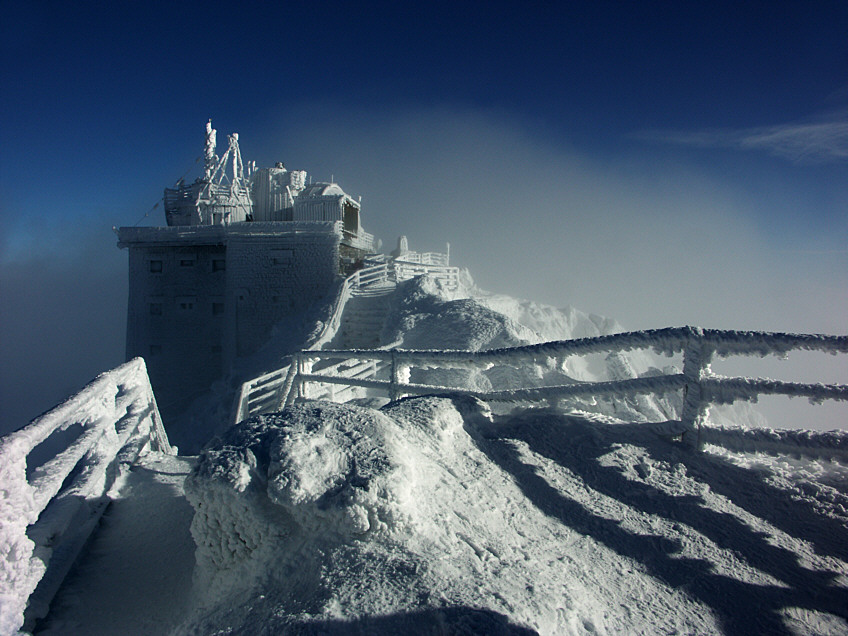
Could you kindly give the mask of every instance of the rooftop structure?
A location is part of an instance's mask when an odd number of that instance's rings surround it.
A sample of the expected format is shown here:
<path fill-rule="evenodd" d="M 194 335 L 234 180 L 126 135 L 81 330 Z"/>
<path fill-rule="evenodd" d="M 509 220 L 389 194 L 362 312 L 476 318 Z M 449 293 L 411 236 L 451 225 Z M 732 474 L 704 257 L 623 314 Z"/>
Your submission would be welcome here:
<path fill-rule="evenodd" d="M 373 237 L 362 230 L 360 219 L 360 203 L 345 193 L 338 184 L 325 182 L 307 183 L 307 173 L 303 170 L 288 171 L 280 161 L 274 167 L 257 169 L 255 162 L 244 163 L 239 146 L 239 137 L 236 132 L 228 136 L 228 148 L 222 157 L 216 155 L 217 130 L 212 129 L 211 120 L 207 122 L 204 152 L 204 175 L 188 185 L 182 179 L 172 188 L 166 188 L 164 194 L 166 219 L 169 226 L 227 225 L 243 222 L 341 221 L 343 225 L 344 243 L 353 248 L 368 251 L 373 249 Z"/>

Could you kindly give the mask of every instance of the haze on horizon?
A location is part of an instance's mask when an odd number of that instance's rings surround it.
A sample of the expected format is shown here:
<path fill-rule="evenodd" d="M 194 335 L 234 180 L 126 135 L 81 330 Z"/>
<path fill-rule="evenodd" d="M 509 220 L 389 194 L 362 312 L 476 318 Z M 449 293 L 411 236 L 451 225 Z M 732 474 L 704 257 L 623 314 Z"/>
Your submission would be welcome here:
<path fill-rule="evenodd" d="M 123 358 L 126 305 L 126 254 L 117 250 L 112 225 L 165 224 L 161 207 L 151 211 L 166 187 L 188 171 L 200 153 L 204 124 L 209 117 L 221 135 L 239 131 L 244 156 L 266 166 L 280 160 L 362 197 L 364 226 L 389 248 L 404 233 L 414 249 L 439 250 L 450 241 L 453 263 L 470 269 L 480 288 L 608 316 L 633 329 L 692 324 L 719 328 L 845 333 L 848 295 L 848 6 L 836 2 L 817 5 L 694 3 L 672 8 L 659 4 L 575 3 L 559 9 L 488 5 L 486 10 L 436 3 L 412 10 L 376 3 L 362 10 L 328 2 L 296 16 L 279 9 L 228 11 L 206 7 L 53 7 L 37 2 L 14 8 L 0 35 L 2 63 L 0 200 L 0 400 L 4 405 L 2 432 L 18 427 Z M 802 360 L 803 380 L 846 382 L 848 362 L 830 357 L 823 362 Z M 844 410 L 823 417 L 835 426 L 845 422 Z"/>

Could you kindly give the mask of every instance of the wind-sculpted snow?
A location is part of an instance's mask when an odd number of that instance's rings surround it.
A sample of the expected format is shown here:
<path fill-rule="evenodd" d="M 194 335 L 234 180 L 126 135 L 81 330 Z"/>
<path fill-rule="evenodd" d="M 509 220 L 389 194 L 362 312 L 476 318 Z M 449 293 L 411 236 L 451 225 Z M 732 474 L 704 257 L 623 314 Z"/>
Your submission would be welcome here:
<path fill-rule="evenodd" d="M 205 601 L 203 615 L 194 618 L 185 628 L 201 633 L 213 625 L 247 633 L 259 629 L 266 633 L 287 629 L 297 633 L 322 633 L 334 620 L 344 625 L 399 614 L 389 625 L 416 629 L 443 624 L 476 628 L 467 633 L 524 633 L 497 612 L 477 607 L 460 607 L 448 599 L 463 593 L 460 583 L 442 573 L 442 566 L 414 549 L 410 538 L 423 531 L 431 541 L 430 520 L 420 518 L 422 497 L 434 495 L 425 487 L 437 465 L 436 456 L 448 450 L 444 442 L 462 434 L 462 417 L 443 399 L 438 407 L 446 417 L 431 424 L 423 419 L 403 424 L 385 414 L 367 409 L 318 402 L 294 406 L 281 414 L 255 417 L 233 428 L 204 453 L 197 468 L 186 482 L 186 494 L 197 512 L 191 528 L 198 546 L 196 582 Z M 239 595 L 255 596 L 261 589 L 263 602 L 239 611 L 216 609 L 237 607 Z M 407 439 L 401 438 L 424 425 L 429 429 Z M 427 441 L 423 449 L 413 446 L 417 441 Z"/>
<path fill-rule="evenodd" d="M 649 426 L 596 415 L 566 415 L 554 409 L 530 409 L 498 417 L 473 397 L 408 398 L 376 410 L 322 402 L 303 402 L 277 414 L 252 418 L 231 429 L 205 452 L 185 488 L 196 513 L 192 528 L 197 544 L 197 608 L 177 632 L 336 634 L 452 633 L 474 634 L 837 633 L 848 628 L 848 513 L 848 468 L 824 459 L 793 460 L 785 452 L 789 433 L 760 431 L 755 435 L 713 430 L 705 453 L 695 453 L 657 437 Z M 846 441 L 832 437 L 810 441 L 811 445 L 831 443 L 839 461 Z"/>

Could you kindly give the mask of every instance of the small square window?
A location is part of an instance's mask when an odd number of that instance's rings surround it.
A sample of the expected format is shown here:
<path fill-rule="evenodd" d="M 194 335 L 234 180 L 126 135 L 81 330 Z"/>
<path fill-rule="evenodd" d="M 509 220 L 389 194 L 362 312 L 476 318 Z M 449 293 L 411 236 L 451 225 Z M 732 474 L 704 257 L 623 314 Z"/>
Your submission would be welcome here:
<path fill-rule="evenodd" d="M 149 262 L 150 272 L 153 273 L 161 273 L 163 270 L 163 260 L 152 260 Z"/>
<path fill-rule="evenodd" d="M 222 352 L 222 346 L 220 345 L 212 345 L 211 348 L 211 352 L 214 354 L 218 354 Z"/>
<path fill-rule="evenodd" d="M 180 266 L 183 267 L 188 267 L 193 266 L 195 261 L 192 259 L 181 259 L 180 262 Z"/>
<path fill-rule="evenodd" d="M 150 306 L 150 315 L 158 315 L 156 316 L 162 315 L 163 311 L 162 310 L 162 303 L 155 302 L 157 303 L 150 303 L 149 308 Z"/>
<path fill-rule="evenodd" d="M 189 310 L 193 309 L 195 303 L 191 302 L 180 302 L 179 305 L 181 310 Z"/>
<path fill-rule="evenodd" d="M 220 271 L 224 271 L 226 268 L 226 261 L 223 259 L 213 259 L 212 264 L 212 272 Z"/>
<path fill-rule="evenodd" d="M 218 302 L 212 302 L 212 315 L 220 315 L 224 313 L 224 303 Z"/>

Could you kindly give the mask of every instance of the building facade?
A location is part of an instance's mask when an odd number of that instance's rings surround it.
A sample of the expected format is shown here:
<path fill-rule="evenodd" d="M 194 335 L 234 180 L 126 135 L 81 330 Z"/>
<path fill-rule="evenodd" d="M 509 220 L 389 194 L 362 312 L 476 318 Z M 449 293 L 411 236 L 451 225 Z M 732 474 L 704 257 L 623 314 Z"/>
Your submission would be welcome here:
<path fill-rule="evenodd" d="M 374 238 L 361 229 L 358 203 L 332 183 L 307 184 L 305 171 L 288 171 L 279 164 L 273 169 L 243 169 L 237 135 L 232 135 L 227 153 L 222 160 L 215 155 L 215 131 L 207 124 L 205 174 L 190 185 L 180 182 L 165 192 L 166 227 L 127 227 L 118 229 L 118 246 L 129 251 L 129 291 L 126 350 L 127 358 L 144 357 L 161 411 L 166 416 L 177 414 L 229 372 L 238 357 L 250 356 L 267 342 L 275 325 L 287 317 L 303 313 L 316 303 L 323 301 L 338 279 L 353 269 L 374 249 Z M 232 165 L 232 174 L 226 179 L 226 166 Z"/>

